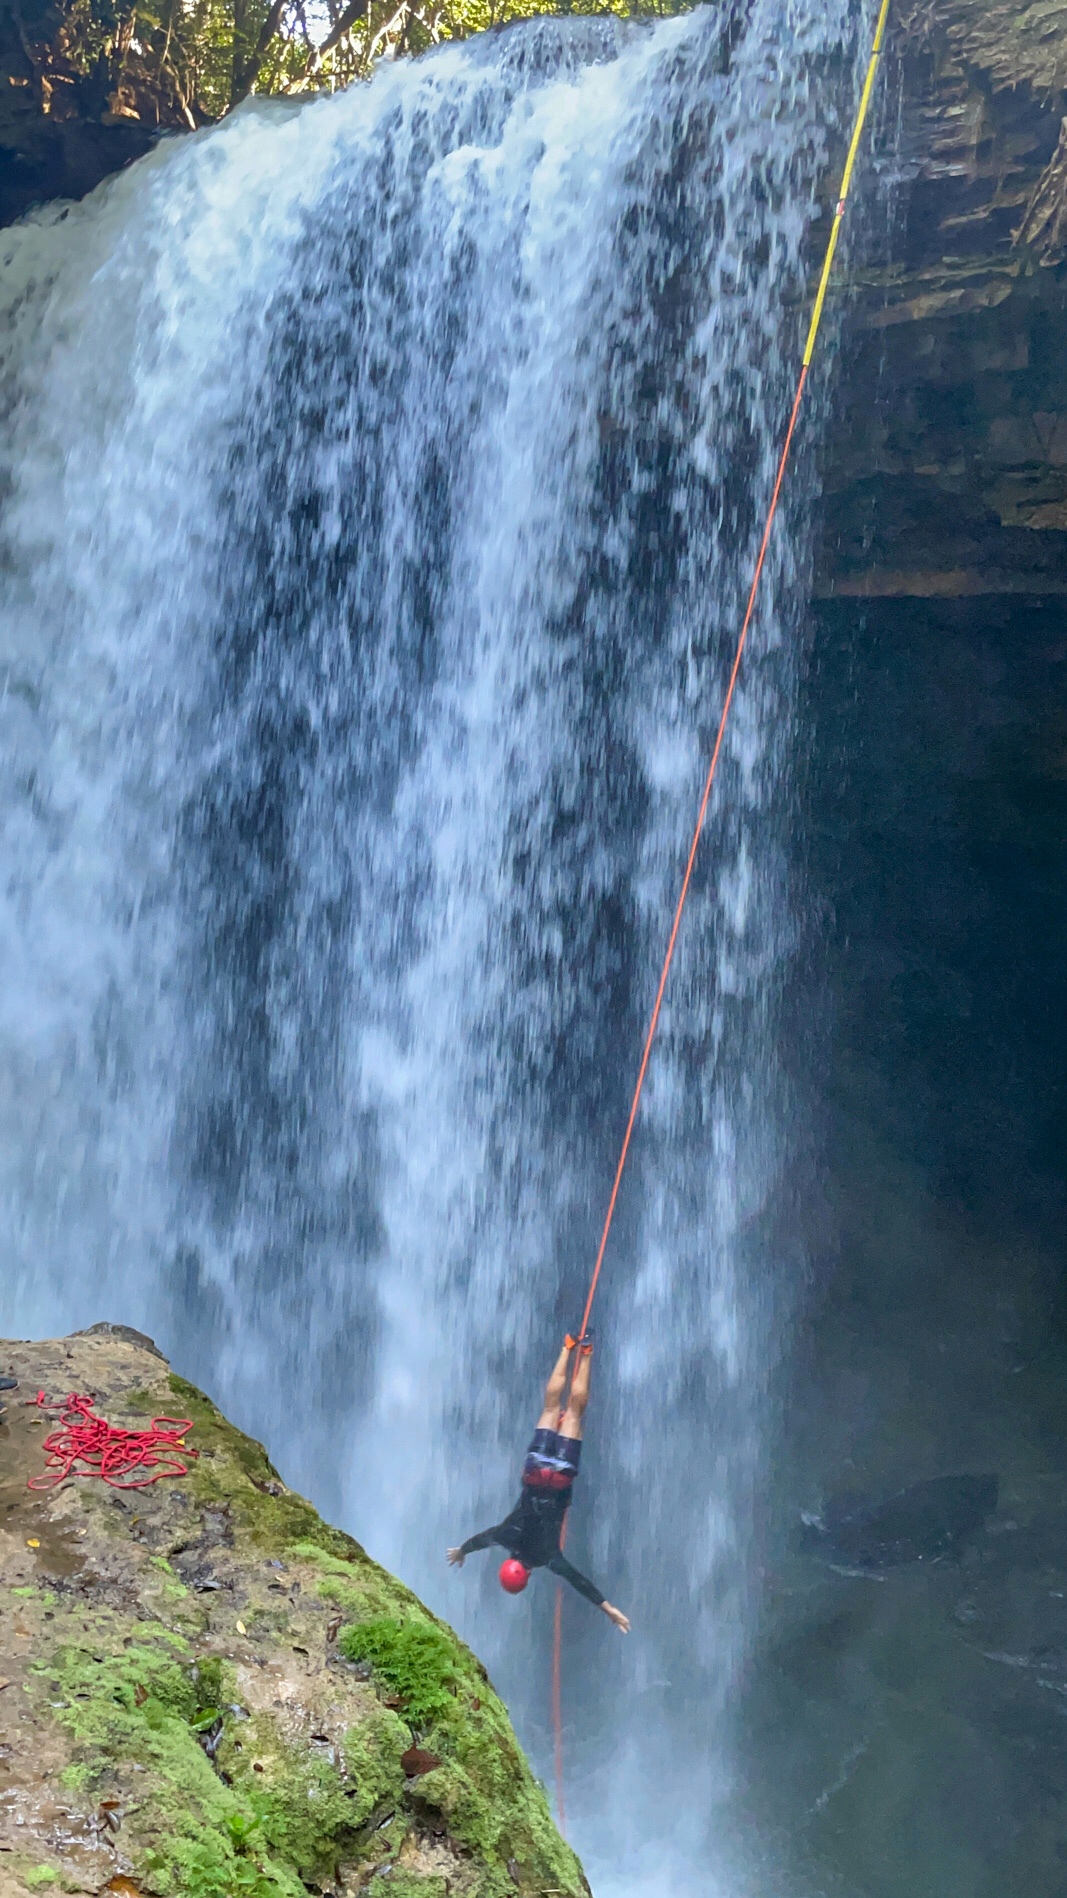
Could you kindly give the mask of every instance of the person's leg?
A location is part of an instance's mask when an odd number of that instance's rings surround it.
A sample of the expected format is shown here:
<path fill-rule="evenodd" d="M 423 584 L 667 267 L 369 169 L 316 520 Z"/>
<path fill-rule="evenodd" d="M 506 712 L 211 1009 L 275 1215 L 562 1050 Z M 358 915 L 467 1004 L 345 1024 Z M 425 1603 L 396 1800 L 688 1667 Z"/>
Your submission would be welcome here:
<path fill-rule="evenodd" d="M 582 1439 L 582 1422 L 589 1396 L 592 1355 L 591 1349 L 579 1350 L 573 1374 L 570 1393 L 564 1415 L 558 1426 L 559 1433 L 562 1437 L 578 1441 Z"/>
<path fill-rule="evenodd" d="M 559 1420 L 564 1398 L 570 1351 L 564 1346 L 549 1378 L 545 1388 L 542 1412 L 538 1420 L 537 1428 L 555 1431 L 559 1428 Z"/>

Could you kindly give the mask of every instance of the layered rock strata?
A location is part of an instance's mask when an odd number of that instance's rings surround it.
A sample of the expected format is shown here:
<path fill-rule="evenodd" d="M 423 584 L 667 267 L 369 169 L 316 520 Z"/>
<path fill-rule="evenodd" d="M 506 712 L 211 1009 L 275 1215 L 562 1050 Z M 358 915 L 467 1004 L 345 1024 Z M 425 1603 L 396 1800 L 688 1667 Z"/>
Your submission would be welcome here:
<path fill-rule="evenodd" d="M 1067 161 L 1061 127 L 1067 107 L 1067 5 L 991 6 L 972 0 L 942 0 L 942 4 L 914 8 L 899 21 L 879 137 L 882 173 L 877 207 L 868 188 L 869 220 L 860 242 L 882 260 L 841 285 L 845 327 L 834 395 L 835 419 L 824 452 L 819 591 L 824 595 L 950 598 L 1003 594 L 1044 596 L 1067 593 L 1067 290 L 1060 267 L 1067 248 Z"/>

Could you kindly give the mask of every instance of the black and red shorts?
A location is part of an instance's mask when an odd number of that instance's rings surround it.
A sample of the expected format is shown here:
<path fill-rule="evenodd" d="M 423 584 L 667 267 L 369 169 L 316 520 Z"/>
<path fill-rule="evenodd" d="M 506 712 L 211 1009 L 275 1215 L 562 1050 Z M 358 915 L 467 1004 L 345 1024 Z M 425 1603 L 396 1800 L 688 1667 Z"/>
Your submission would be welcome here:
<path fill-rule="evenodd" d="M 551 1429 L 540 1428 L 535 1431 L 525 1459 L 522 1479 L 524 1486 L 546 1490 L 562 1490 L 570 1488 L 578 1474 L 581 1446 L 580 1440 L 566 1437 Z"/>

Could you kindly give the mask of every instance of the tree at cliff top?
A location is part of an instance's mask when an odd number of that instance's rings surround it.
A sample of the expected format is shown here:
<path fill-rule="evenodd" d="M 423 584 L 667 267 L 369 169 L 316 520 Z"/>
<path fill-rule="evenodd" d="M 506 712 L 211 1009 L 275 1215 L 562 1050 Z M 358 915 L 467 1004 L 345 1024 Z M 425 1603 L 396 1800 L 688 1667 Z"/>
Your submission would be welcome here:
<path fill-rule="evenodd" d="M 523 17 L 570 12 L 646 16 L 679 11 L 679 0 L 517 0 L 134 0 L 0 0 L 0 64 L 13 88 L 27 92 L 24 105 L 55 119 L 131 120 L 154 127 L 192 128 L 219 118 L 250 93 L 289 94 L 311 88 L 333 88 L 367 73 L 377 57 L 424 51 L 432 45 Z"/>

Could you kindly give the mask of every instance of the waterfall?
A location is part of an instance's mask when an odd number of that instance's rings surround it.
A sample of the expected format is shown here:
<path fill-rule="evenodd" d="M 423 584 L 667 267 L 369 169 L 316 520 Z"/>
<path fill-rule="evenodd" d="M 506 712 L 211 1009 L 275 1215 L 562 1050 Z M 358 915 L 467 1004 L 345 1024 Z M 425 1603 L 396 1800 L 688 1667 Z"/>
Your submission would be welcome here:
<path fill-rule="evenodd" d="M 4 233 L 3 599 L 0 1184 L 5 1252 L 0 1327 L 41 1335 L 108 1317 L 141 1326 L 271 1449 L 284 1474 L 422 1592 L 488 1661 L 538 1769 L 547 1772 L 550 1589 L 539 1576 L 519 1604 L 500 1595 L 491 1562 L 447 1572 L 443 1547 L 505 1513 L 548 1365 L 581 1306 L 795 372 L 809 269 L 805 244 L 839 111 L 849 108 L 854 11 L 846 0 L 741 0 L 647 27 L 540 20 L 377 72 L 371 85 L 299 104 L 249 102 L 218 130 L 170 141 L 91 198 Z M 807 557 L 802 466 L 777 535 L 603 1281 L 589 1436 L 569 1551 L 634 1618 L 628 1643 L 576 1598 L 565 1603 L 567 1739 L 574 1835 L 598 1890 L 738 1892 L 746 1876 L 730 1845 L 730 1723 L 757 1581 L 770 1374 L 793 1264 L 778 1192 L 794 1141 L 777 1018 L 792 932 L 788 802 L 793 680 Z"/>

